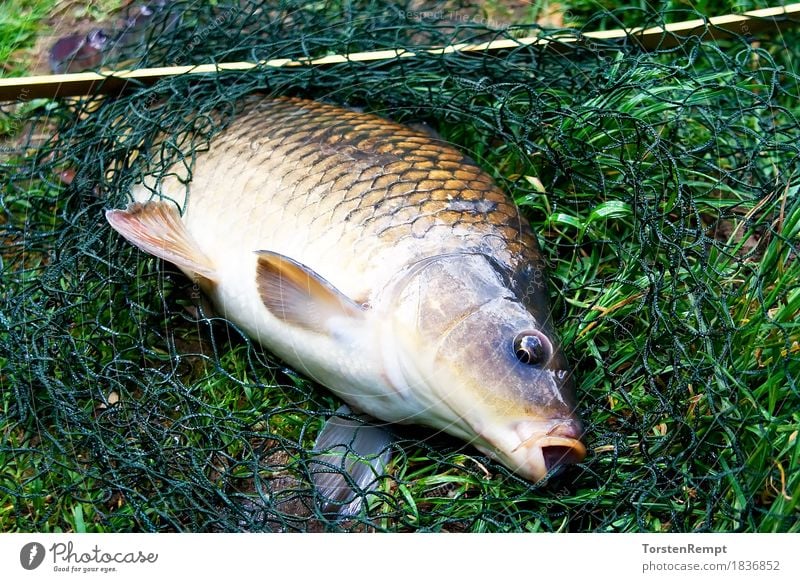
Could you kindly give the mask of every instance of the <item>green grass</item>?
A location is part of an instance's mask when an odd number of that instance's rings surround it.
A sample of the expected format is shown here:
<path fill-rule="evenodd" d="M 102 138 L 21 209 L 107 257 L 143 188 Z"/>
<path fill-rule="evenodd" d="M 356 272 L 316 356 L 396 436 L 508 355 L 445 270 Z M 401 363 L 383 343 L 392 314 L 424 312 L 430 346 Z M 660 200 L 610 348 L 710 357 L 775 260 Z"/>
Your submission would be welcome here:
<path fill-rule="evenodd" d="M 683 74 L 610 60 L 598 77 L 597 90 L 578 97 L 555 83 L 539 96 L 537 131 L 526 135 L 527 93 L 499 86 L 506 96 L 503 140 L 479 127 L 496 127 L 492 90 L 473 102 L 485 125 L 454 121 L 439 128 L 444 137 L 466 149 L 511 192 L 534 226 L 547 259 L 554 312 L 575 373 L 590 453 L 585 463 L 547 486 L 532 486 L 458 442 L 409 429 L 370 509 L 372 527 L 405 531 L 800 531 L 800 396 L 800 262 L 797 255 L 800 214 L 796 169 L 789 142 L 758 150 L 767 119 L 779 125 L 800 116 L 796 89 L 759 108 L 756 96 L 770 95 L 770 79 L 736 75 L 714 62 L 681 62 Z M 252 504 L 276 503 L 287 516 L 272 529 L 326 528 L 299 503 L 308 448 L 336 399 L 283 367 L 218 319 L 196 318 L 190 282 L 121 242 L 101 223 L 102 200 L 92 200 L 90 187 L 71 191 L 46 175 L 3 186 L 0 220 L 0 344 L 33 351 L 28 359 L 0 351 L 0 531 L 103 531 L 213 529 L 216 524 L 265 527 Z M 457 100 L 461 86 L 432 80 L 430 86 L 407 84 L 419 102 Z M 748 162 L 767 181 L 757 197 L 754 183 L 719 179 Z M 599 4 L 573 2 L 573 18 L 589 18 Z M 787 54 L 768 48 L 791 71 L 796 45 L 789 38 Z M 721 14 L 735 3 L 697 4 L 703 12 Z M 712 224 L 728 230 L 714 236 Z"/>
<path fill-rule="evenodd" d="M 681 0 L 670 0 L 659 2 L 643 1 L 621 4 L 612 0 L 572 0 L 568 2 L 560 2 L 556 0 L 535 0 L 529 3 L 526 15 L 530 21 L 535 22 L 552 14 L 560 14 L 566 26 L 580 26 L 591 23 L 588 28 L 601 30 L 625 27 L 646 26 L 658 22 L 658 14 L 666 14 L 666 22 L 673 22 L 695 19 L 702 15 L 711 17 L 729 14 L 740 14 L 747 11 L 777 6 L 781 3 L 755 2 L 751 0 L 706 0 L 697 1 Z M 509 15 L 501 2 L 489 2 L 486 7 L 487 12 L 499 18 Z"/>
<path fill-rule="evenodd" d="M 38 34 L 42 31 L 42 20 L 50 14 L 56 4 L 56 0 L 15 0 L 8 2 L 3 2 L 0 6 L 0 67 L 0 77 L 11 76 L 20 76 L 25 74 L 27 65 L 25 59 L 14 54 L 23 49 L 32 47 Z"/>
<path fill-rule="evenodd" d="M 484 16 L 490 25 L 497 28 L 516 23 L 521 24 L 537 23 L 545 27 L 573 27 L 588 30 L 602 30 L 637 27 L 647 27 L 661 22 L 662 18 L 669 23 L 700 18 L 742 13 L 782 5 L 774 2 L 758 2 L 751 0 L 712 0 L 704 1 L 670 0 L 658 2 L 649 1 L 630 2 L 622 4 L 613 0 L 533 0 L 522 5 L 515 6 L 505 2 L 494 0 L 482 4 Z"/>

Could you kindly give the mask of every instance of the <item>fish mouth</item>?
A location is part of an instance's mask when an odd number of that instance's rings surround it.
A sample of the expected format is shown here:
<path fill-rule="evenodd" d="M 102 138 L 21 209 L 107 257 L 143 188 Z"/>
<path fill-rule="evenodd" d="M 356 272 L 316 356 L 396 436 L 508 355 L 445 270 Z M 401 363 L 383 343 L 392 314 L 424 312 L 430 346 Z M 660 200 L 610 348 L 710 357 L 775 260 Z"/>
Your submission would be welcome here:
<path fill-rule="evenodd" d="M 495 446 L 495 456 L 516 473 L 534 482 L 556 475 L 570 465 L 580 463 L 586 457 L 587 449 L 580 439 L 583 431 L 579 421 L 572 419 L 557 419 L 546 421 L 520 421 L 512 425 L 514 447 Z M 494 439 L 495 444 L 500 440 L 510 444 L 512 436 L 507 434 L 505 439 Z"/>
<path fill-rule="evenodd" d="M 587 452 L 585 447 L 582 442 L 574 438 L 556 437 L 546 437 L 536 444 L 539 448 L 546 475 L 549 474 L 554 475 L 561 472 L 566 466 L 579 463 L 585 458 Z"/>

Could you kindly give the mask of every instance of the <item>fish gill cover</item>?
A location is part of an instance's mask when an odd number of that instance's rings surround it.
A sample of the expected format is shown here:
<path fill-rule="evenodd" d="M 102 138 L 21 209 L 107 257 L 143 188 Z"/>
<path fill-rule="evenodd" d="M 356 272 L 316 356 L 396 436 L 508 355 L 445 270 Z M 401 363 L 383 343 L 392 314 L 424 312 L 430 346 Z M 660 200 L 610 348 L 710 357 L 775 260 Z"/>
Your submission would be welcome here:
<path fill-rule="evenodd" d="M 149 86 L 133 86 L 120 97 L 24 101 L 1 105 L 6 124 L 18 133 L 3 140 L 0 230 L 0 382 L 3 416 L 0 434 L 0 519 L 3 531 L 409 531 L 799 531 L 800 292 L 798 167 L 800 98 L 794 64 L 799 45 L 795 32 L 711 40 L 701 33 L 645 51 L 630 41 L 559 42 L 565 31 L 489 18 L 478 9 L 449 3 L 439 10 L 376 2 L 283 2 L 169 3 L 137 44 L 113 57 L 130 67 L 308 57 L 405 47 L 435 47 L 540 34 L 554 42 L 496 52 L 430 53 L 376 61 L 167 78 Z M 510 193 L 531 221 L 547 260 L 553 317 L 574 371 L 589 456 L 548 484 L 531 485 L 463 443 L 420 429 L 403 429 L 392 464 L 364 513 L 339 523 L 325 518 L 313 502 L 308 451 L 325 420 L 341 404 L 330 393 L 287 369 L 232 325 L 207 309 L 197 288 L 174 268 L 125 244 L 104 222 L 103 209 L 123 204 L 131 183 L 181 160 L 191 169 L 193 155 L 229 122 L 236 100 L 255 91 L 311 97 L 362 108 L 401 121 L 425 121 L 468 153 Z M 649 26 L 702 15 L 689 11 L 660 15 L 630 10 L 598 13 L 581 25 L 584 31 L 613 27 L 632 17 Z"/>

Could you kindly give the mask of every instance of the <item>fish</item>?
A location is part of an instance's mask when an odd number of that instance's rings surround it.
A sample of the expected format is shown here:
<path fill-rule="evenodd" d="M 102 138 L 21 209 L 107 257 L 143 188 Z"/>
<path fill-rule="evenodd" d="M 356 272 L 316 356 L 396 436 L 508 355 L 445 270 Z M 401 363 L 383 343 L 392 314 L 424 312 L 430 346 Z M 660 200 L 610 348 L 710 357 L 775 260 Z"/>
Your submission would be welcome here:
<path fill-rule="evenodd" d="M 128 208 L 106 210 L 108 224 L 137 248 L 176 265 L 208 295 L 221 314 L 296 370 L 334 392 L 345 404 L 323 429 L 315 446 L 321 476 L 317 481 L 344 514 L 355 512 L 359 504 L 341 493 L 350 489 L 332 468 L 339 465 L 357 485 L 368 485 L 388 463 L 386 433 L 381 423 L 423 425 L 461 439 L 523 478 L 535 483 L 586 457 L 582 425 L 576 411 L 573 379 L 551 323 L 542 255 L 529 222 L 491 176 L 457 148 L 422 131 L 370 113 L 302 98 L 262 96 L 246 100 L 232 122 L 197 154 L 188 181 L 177 165 L 161 177 L 134 186 Z M 352 447 L 360 462 L 333 463 L 333 448 Z"/>

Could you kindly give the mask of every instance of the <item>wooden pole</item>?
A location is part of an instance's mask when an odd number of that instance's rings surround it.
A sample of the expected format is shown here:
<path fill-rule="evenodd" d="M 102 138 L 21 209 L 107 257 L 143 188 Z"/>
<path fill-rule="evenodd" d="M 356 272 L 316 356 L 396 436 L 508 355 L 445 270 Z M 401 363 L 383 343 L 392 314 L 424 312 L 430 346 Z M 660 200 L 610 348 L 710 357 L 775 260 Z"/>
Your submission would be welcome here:
<path fill-rule="evenodd" d="M 591 43 L 592 40 L 613 41 L 629 41 L 647 49 L 673 47 L 689 36 L 702 35 L 715 39 L 734 34 L 748 34 L 769 27 L 778 27 L 797 22 L 800 15 L 800 2 L 786 6 L 751 11 L 740 14 L 692 20 L 650 28 L 617 29 L 579 34 L 570 33 L 544 38 L 535 36 L 516 39 L 505 39 L 477 44 L 462 43 L 440 48 L 414 50 L 410 49 L 385 50 L 333 55 L 312 59 L 274 59 L 257 62 L 238 62 L 94 72 L 9 78 L 0 79 L 0 101 L 18 101 L 30 99 L 117 93 L 125 89 L 128 85 L 149 84 L 165 77 L 181 75 L 206 75 L 226 71 L 247 71 L 258 67 L 271 68 L 321 66 L 347 62 L 367 62 L 419 56 L 506 50 L 532 45 L 552 45 L 565 46 Z"/>

